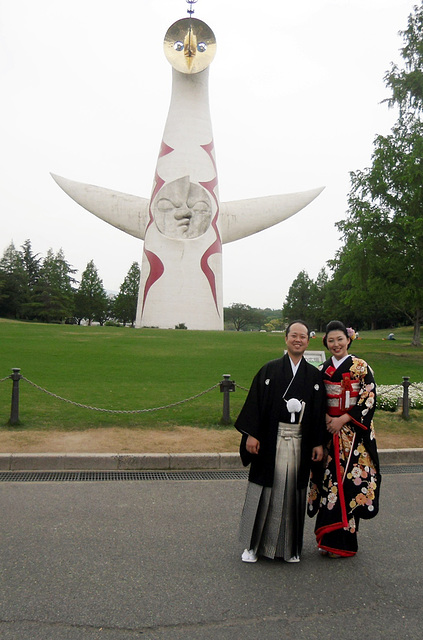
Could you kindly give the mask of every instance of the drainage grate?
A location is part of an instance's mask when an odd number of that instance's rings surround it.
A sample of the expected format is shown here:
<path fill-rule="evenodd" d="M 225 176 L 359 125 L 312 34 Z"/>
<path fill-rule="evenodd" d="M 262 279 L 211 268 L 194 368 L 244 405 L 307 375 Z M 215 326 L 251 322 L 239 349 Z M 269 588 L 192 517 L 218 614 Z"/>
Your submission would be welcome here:
<path fill-rule="evenodd" d="M 248 470 L 239 470 L 227 471 L 211 470 L 209 471 L 12 471 L 0 472 L 0 482 L 86 482 L 109 481 L 166 481 L 201 480 L 245 480 L 248 476 Z M 394 474 L 423 473 L 423 465 L 418 464 L 410 465 L 385 465 L 381 467 L 382 474 Z"/>
<path fill-rule="evenodd" d="M 0 481 L 8 482 L 64 482 L 69 481 L 73 482 L 98 481 L 151 481 L 164 480 L 169 481 L 192 480 L 229 480 L 233 479 L 237 480 L 246 479 L 248 475 L 247 471 L 242 470 L 238 471 L 233 471 L 127 471 L 22 471 L 0 472 Z"/>
<path fill-rule="evenodd" d="M 381 475 L 400 474 L 419 473 L 423 473 L 423 464 L 410 464 L 408 465 L 381 465 Z"/>

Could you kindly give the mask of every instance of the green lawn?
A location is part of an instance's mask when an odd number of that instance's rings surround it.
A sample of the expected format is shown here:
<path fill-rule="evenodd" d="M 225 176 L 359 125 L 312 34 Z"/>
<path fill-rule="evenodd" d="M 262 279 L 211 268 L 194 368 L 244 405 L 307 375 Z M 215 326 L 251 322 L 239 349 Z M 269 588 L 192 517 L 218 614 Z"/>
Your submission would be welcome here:
<path fill-rule="evenodd" d="M 261 365 L 283 354 L 284 336 L 278 333 L 209 332 L 119 328 L 115 327 L 87 327 L 22 323 L 0 319 L 0 379 L 10 375 L 12 367 L 19 367 L 23 376 L 51 392 L 73 401 L 95 407 L 118 410 L 132 410 L 159 407 L 194 396 L 220 382 L 223 374 L 230 374 L 239 386 L 249 387 L 252 378 Z M 20 419 L 24 428 L 43 429 L 51 428 L 64 430 L 110 426 L 171 428 L 175 425 L 217 427 L 222 414 L 222 395 L 218 388 L 192 401 L 170 409 L 140 414 L 111 414 L 79 408 L 51 397 L 21 380 L 20 387 Z M 362 333 L 350 351 L 368 360 L 375 372 L 378 384 L 401 384 L 403 374 L 410 376 L 412 382 L 423 382 L 423 350 L 410 347 L 411 329 L 395 330 L 396 341 L 381 340 L 389 331 Z M 6 425 L 10 416 L 11 380 L 0 382 L 0 425 Z M 231 396 L 231 416 L 235 417 L 245 398 L 246 392 L 239 388 Z M 310 349 L 323 350 L 321 335 L 310 342 Z"/>

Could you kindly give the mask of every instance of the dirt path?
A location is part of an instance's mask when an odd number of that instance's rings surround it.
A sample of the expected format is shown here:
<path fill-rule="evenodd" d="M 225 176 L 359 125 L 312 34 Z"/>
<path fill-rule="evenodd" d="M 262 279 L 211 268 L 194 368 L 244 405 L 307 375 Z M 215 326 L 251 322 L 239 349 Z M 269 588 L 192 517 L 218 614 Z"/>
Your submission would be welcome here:
<path fill-rule="evenodd" d="M 148 430 L 139 430 L 114 428 L 67 432 L 55 431 L 0 431 L 0 453 L 106 453 L 133 453 L 142 452 L 149 453 L 224 452 L 237 451 L 240 438 L 236 430 L 213 430 L 190 427 L 180 427 L 170 431 Z"/>
<path fill-rule="evenodd" d="M 240 438 L 236 429 L 221 430 L 203 429 L 192 427 L 179 427 L 168 431 L 123 429 L 115 428 L 68 432 L 54 431 L 22 431 L 0 430 L 0 453 L 167 453 L 208 453 L 237 452 Z M 423 447 L 423 436 L 390 435 L 386 436 L 378 436 L 378 447 L 382 449 Z"/>

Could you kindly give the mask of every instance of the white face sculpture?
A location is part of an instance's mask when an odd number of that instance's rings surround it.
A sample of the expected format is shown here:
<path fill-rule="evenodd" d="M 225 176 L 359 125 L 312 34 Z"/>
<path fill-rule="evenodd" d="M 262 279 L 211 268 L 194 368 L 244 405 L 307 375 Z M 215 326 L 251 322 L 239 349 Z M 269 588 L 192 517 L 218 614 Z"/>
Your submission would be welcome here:
<path fill-rule="evenodd" d="M 212 209 L 210 197 L 206 190 L 201 186 L 190 182 L 189 176 L 185 176 L 163 186 L 154 199 L 152 209 L 155 222 L 157 227 L 162 234 L 168 237 L 178 239 L 189 239 L 196 238 L 204 234 L 210 226 L 212 215 Z"/>

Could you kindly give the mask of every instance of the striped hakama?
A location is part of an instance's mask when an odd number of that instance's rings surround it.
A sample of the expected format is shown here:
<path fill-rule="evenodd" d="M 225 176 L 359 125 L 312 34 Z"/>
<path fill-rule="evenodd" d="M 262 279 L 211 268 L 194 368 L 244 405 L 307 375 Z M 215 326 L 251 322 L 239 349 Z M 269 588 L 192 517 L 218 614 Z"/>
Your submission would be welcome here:
<path fill-rule="evenodd" d="M 263 487 L 252 482 L 248 482 L 246 497 L 241 519 L 239 537 L 245 548 L 272 559 L 281 558 L 288 560 L 296 556 L 300 556 L 301 551 L 305 513 L 307 488 L 299 489 L 297 481 L 301 455 L 301 425 L 279 422 L 275 462 L 274 481 L 272 487 Z"/>

